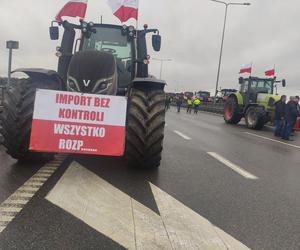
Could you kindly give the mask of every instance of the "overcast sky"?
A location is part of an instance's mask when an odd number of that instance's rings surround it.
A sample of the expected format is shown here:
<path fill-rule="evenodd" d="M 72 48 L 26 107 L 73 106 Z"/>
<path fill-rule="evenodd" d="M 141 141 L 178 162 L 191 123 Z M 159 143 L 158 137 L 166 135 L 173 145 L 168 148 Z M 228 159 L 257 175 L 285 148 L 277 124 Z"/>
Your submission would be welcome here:
<path fill-rule="evenodd" d="M 287 78 L 287 89 L 279 89 L 279 93 L 300 94 L 300 81 L 299 77 L 300 61 L 300 0 L 249 0 L 252 6 L 230 6 L 229 10 L 220 80 L 220 87 L 233 87 L 238 88 L 238 72 L 242 64 L 253 62 L 253 76 L 263 76 L 265 70 L 275 64 L 278 78 Z M 139 27 L 146 23 L 151 27 L 160 29 L 162 37 L 162 49 L 160 53 L 149 51 L 150 56 L 158 58 L 171 58 L 173 62 L 166 62 L 163 69 L 163 77 L 168 83 L 167 90 L 180 91 L 213 90 L 215 85 L 224 13 L 224 6 L 207 0 L 140 0 L 140 12 Z M 7 51 L 5 47 L 5 41 L 11 39 L 20 40 L 20 49 L 14 52 L 13 68 L 24 67 L 40 67 L 56 69 L 57 58 L 53 55 L 58 42 L 49 40 L 48 30 L 49 24 L 67 0 L 1 0 L 0 31 L 0 75 L 4 77 L 7 73 Z M 118 24 L 118 19 L 113 16 L 105 0 L 89 0 L 86 20 L 99 22 L 102 14 L 104 22 Z M 152 74 L 159 76 L 160 63 L 156 61 L 151 61 L 150 70 Z M 135 22 L 127 22 L 132 25 Z"/>

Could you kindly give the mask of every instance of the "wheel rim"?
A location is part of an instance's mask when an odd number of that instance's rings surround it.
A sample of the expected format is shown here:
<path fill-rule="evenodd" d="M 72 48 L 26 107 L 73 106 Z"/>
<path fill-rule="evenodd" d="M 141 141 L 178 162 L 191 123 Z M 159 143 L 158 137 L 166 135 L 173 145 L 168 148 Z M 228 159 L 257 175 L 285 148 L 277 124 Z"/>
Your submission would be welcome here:
<path fill-rule="evenodd" d="M 253 110 L 249 110 L 247 117 L 248 123 L 248 124 L 252 126 L 256 124 L 257 120 L 257 115 L 255 111 Z"/>
<path fill-rule="evenodd" d="M 228 120 L 232 119 L 233 115 L 233 103 L 231 102 L 227 102 L 224 109 L 224 116 L 226 120 Z"/>

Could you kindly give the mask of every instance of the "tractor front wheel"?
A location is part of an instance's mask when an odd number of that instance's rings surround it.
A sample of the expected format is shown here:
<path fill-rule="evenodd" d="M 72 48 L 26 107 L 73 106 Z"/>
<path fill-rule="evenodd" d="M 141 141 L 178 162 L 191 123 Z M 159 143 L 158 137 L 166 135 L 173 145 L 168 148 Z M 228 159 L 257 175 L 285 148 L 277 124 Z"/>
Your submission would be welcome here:
<path fill-rule="evenodd" d="M 35 94 L 37 88 L 44 89 L 60 89 L 57 82 L 46 80 L 40 81 L 29 78 L 30 79 L 21 79 L 9 85 L 5 91 L 3 105 L 3 111 L 0 117 L 0 132 L 3 137 L 3 144 L 6 148 L 8 154 L 12 156 L 12 157 L 21 161 L 40 161 L 49 160 L 54 154 L 40 153 L 29 151 L 29 147 L 31 128 L 34 106 Z"/>
<path fill-rule="evenodd" d="M 160 165 L 162 149 L 163 149 L 164 130 L 165 122 L 165 94 L 163 90 L 139 89 L 133 88 L 129 98 L 127 118 L 126 145 L 125 157 L 129 165 L 130 166 L 142 168 L 154 168 Z"/>
<path fill-rule="evenodd" d="M 231 124 L 238 124 L 240 121 L 242 117 L 243 116 L 239 113 L 239 109 L 238 104 L 236 98 L 232 97 L 229 97 L 226 102 L 224 108 L 224 119 L 226 123 Z"/>
<path fill-rule="evenodd" d="M 252 106 L 254 107 L 249 107 L 246 112 L 245 119 L 247 127 L 252 129 L 259 130 L 263 128 L 266 120 L 266 113 L 264 109 L 260 107 L 258 107 Z"/>

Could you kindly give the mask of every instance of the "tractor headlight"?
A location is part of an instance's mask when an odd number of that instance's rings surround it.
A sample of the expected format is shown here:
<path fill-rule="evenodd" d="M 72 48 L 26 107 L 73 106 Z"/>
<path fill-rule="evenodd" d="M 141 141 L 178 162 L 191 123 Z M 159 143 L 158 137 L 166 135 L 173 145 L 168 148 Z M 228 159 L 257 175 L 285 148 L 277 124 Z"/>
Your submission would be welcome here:
<path fill-rule="evenodd" d="M 58 57 L 61 57 L 62 56 L 62 52 L 58 51 L 54 54 Z"/>
<path fill-rule="evenodd" d="M 86 22 L 82 22 L 82 28 L 87 28 L 88 24 Z"/>
<path fill-rule="evenodd" d="M 110 78 L 106 79 L 102 79 L 97 81 L 94 88 L 93 87 L 92 93 L 101 93 L 108 89 L 111 84 L 112 86 L 113 80 L 113 78 Z"/>
<path fill-rule="evenodd" d="M 67 84 L 67 90 L 69 91 L 76 92 L 80 92 L 80 89 L 77 83 L 77 80 L 69 75 L 68 77 Z"/>

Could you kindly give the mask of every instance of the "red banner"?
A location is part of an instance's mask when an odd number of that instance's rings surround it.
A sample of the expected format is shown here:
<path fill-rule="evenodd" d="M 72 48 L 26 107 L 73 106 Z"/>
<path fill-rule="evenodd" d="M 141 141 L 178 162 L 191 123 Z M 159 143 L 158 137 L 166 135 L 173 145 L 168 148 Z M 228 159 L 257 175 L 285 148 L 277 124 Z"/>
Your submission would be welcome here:
<path fill-rule="evenodd" d="M 85 94 L 78 93 L 47 90 L 37 90 L 36 95 L 35 106 L 33 118 L 30 145 L 30 150 L 36 151 L 73 153 L 102 155 L 119 156 L 123 155 L 125 146 L 125 132 L 126 112 L 127 102 L 125 97 L 108 96 Z"/>

